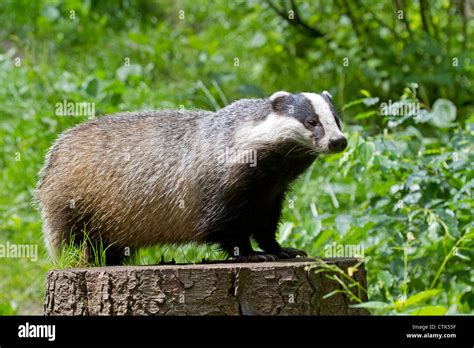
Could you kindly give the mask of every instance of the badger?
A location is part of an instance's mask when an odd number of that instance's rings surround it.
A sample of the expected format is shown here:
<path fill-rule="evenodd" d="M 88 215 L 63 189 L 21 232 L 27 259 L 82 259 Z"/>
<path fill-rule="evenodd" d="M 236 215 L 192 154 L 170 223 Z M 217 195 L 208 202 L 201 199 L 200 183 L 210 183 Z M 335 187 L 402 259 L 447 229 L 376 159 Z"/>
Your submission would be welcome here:
<path fill-rule="evenodd" d="M 325 91 L 321 93 L 291 93 L 279 90 L 268 98 L 239 100 L 215 112 L 198 110 L 169 110 L 122 113 L 97 118 L 79 125 L 61 134 L 47 153 L 45 163 L 39 175 L 36 198 L 42 217 L 45 243 L 52 258 L 57 258 L 67 243 L 80 243 L 86 232 L 88 241 L 105 244 L 106 264 L 120 264 L 125 258 L 124 250 L 136 250 L 146 246 L 172 244 L 177 245 L 190 242 L 218 245 L 232 259 L 243 262 L 267 261 L 306 256 L 305 251 L 281 246 L 275 239 L 285 196 L 292 182 L 309 167 L 320 154 L 339 153 L 347 147 L 347 141 L 341 129 L 341 121 L 333 106 L 331 95 Z M 262 251 L 254 251 L 251 245 L 252 238 Z"/>

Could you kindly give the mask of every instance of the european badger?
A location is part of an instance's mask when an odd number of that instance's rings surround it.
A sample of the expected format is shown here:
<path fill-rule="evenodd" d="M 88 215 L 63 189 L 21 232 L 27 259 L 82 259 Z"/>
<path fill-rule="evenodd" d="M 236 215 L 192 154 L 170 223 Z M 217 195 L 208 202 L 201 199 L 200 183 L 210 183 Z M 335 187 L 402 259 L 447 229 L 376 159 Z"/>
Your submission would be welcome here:
<path fill-rule="evenodd" d="M 130 250 L 156 244 L 176 244 L 189 242 L 216 243 L 233 258 L 242 261 L 263 261 L 307 255 L 301 250 L 281 247 L 275 238 L 285 193 L 290 183 L 309 167 L 319 154 L 343 151 L 347 144 L 328 92 L 292 94 L 280 91 L 265 99 L 245 99 L 237 101 L 216 112 L 202 111 L 165 111 L 124 113 L 95 119 L 75 127 L 62 134 L 48 152 L 45 165 L 41 172 L 36 194 L 42 215 L 45 240 L 52 257 L 58 256 L 64 243 L 84 240 L 84 226 L 91 241 L 103 241 L 107 247 L 106 264 L 120 263 L 125 247 Z M 246 158 L 256 155 L 254 164 L 227 158 L 229 153 Z M 256 241 L 263 252 L 252 251 L 250 236 Z"/>

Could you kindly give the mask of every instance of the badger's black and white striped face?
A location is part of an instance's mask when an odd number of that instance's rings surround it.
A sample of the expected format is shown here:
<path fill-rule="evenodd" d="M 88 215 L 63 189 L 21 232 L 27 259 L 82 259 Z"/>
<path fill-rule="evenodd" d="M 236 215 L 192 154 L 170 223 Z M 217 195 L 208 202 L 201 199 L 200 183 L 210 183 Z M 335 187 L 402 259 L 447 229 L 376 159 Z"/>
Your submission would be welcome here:
<path fill-rule="evenodd" d="M 341 129 L 341 122 L 332 104 L 332 99 L 330 94 L 325 91 L 320 94 L 310 93 L 291 94 L 287 92 L 280 91 L 274 94 L 269 98 L 272 105 L 273 113 L 268 116 L 264 123 L 273 125 L 275 131 L 280 132 L 279 137 L 284 139 L 291 140 L 312 150 L 317 153 L 335 153 L 343 151 L 347 145 L 347 141 Z"/>

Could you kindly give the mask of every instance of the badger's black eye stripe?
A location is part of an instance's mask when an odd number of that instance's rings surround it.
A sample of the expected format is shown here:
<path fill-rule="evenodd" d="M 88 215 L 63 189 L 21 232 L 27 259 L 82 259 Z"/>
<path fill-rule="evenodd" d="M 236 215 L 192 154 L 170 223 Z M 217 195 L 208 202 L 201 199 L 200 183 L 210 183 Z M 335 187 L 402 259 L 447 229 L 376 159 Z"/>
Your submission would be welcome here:
<path fill-rule="evenodd" d="M 319 122 L 319 118 L 315 111 L 311 101 L 301 94 L 294 95 L 293 103 L 294 101 L 294 117 L 298 119 L 301 123 L 305 123 L 309 124 L 311 120 L 316 120 L 316 122 Z"/>
<path fill-rule="evenodd" d="M 335 112 L 332 112 L 336 123 L 339 129 L 340 130 L 342 131 L 340 119 L 339 118 Z"/>

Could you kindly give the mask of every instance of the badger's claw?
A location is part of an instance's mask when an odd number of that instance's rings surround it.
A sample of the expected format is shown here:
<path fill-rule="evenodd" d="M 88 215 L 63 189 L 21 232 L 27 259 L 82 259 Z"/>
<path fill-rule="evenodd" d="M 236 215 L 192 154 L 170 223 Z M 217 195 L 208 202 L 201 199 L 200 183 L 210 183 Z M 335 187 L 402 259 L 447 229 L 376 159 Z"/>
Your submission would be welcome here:
<path fill-rule="evenodd" d="M 245 255 L 239 256 L 233 259 L 236 262 L 264 262 L 273 261 L 277 260 L 277 256 L 271 254 L 267 254 L 263 252 L 252 252 L 252 253 Z"/>
<path fill-rule="evenodd" d="M 281 248 L 279 252 L 278 252 L 276 256 L 281 259 L 286 259 L 300 257 L 307 257 L 307 256 L 306 252 L 303 251 L 298 249 L 292 248 Z"/>

